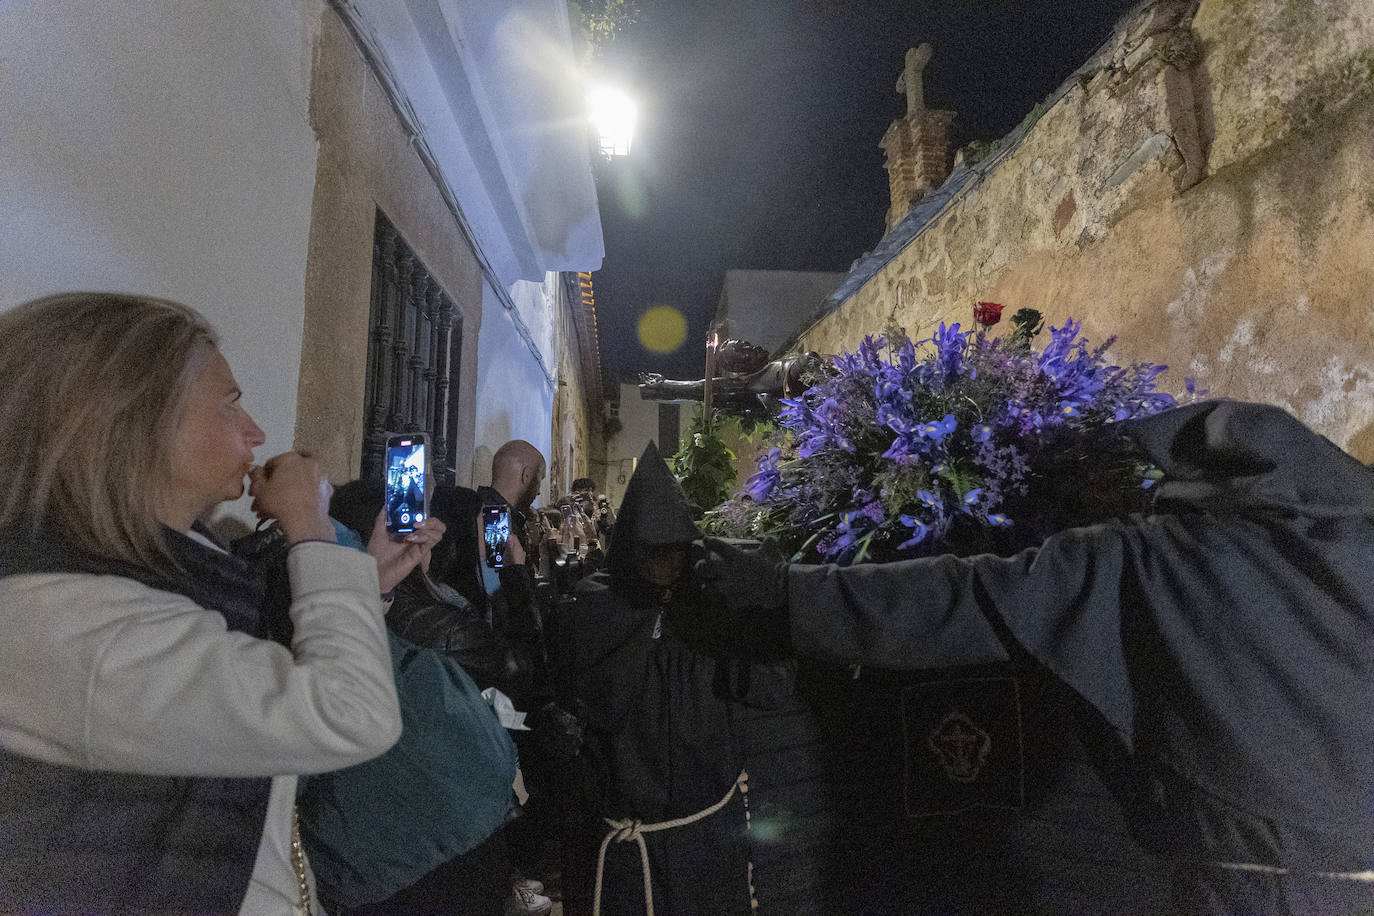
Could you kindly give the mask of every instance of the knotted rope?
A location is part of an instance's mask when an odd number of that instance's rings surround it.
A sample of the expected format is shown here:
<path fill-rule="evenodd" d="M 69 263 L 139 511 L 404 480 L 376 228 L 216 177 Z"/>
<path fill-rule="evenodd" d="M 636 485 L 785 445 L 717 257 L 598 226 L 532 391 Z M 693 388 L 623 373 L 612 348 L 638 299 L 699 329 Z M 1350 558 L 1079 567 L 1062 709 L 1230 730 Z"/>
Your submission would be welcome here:
<path fill-rule="evenodd" d="M 1300 872 L 1283 867 L 1254 863 L 1228 862 L 1210 862 L 1212 866 L 1230 870 L 1252 872 L 1277 876 L 1296 875 L 1327 880 L 1350 881 L 1374 883 L 1374 869 L 1358 872 L 1332 872 L 1328 871 Z"/>
<path fill-rule="evenodd" d="M 601 843 L 598 856 L 593 906 L 593 916 L 600 916 L 605 856 L 611 841 L 626 842 L 633 840 L 638 844 L 640 854 L 646 906 L 646 916 L 654 916 L 651 873 L 644 834 L 676 828 L 694 823 L 712 815 L 726 806 L 738 790 L 744 798 L 748 792 L 748 773 L 743 769 L 722 799 L 709 807 L 691 815 L 657 823 L 645 824 L 634 818 L 602 818 L 611 829 Z M 751 907 L 757 909 L 752 882 L 752 863 L 750 863 L 750 885 Z M 749 816 L 746 810 L 746 824 Z"/>

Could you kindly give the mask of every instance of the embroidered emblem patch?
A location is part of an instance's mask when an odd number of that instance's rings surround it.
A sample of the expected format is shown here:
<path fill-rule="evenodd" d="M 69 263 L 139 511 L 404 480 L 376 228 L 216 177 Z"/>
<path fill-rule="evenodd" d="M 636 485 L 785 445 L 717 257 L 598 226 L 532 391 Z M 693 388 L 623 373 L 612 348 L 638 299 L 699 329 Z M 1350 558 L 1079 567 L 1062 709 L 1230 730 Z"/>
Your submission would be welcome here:
<path fill-rule="evenodd" d="M 904 747 L 904 793 L 908 817 L 922 817 L 953 814 L 974 808 L 1017 809 L 1025 804 L 1025 779 L 1020 688 L 1016 677 L 940 678 L 906 686 L 901 693 Z"/>
<path fill-rule="evenodd" d="M 988 733 L 979 727 L 967 716 L 956 710 L 946 715 L 937 728 L 931 731 L 927 739 L 928 746 L 936 754 L 941 766 L 948 777 L 958 782 L 969 783 L 975 781 L 985 765 L 992 746 L 992 740 Z"/>

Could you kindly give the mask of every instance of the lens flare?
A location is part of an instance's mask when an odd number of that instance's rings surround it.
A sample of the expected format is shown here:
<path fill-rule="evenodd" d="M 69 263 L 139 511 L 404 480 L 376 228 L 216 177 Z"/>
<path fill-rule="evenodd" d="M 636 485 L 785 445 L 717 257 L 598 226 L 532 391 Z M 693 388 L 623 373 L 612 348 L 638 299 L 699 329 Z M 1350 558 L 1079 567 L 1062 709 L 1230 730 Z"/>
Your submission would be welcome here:
<path fill-rule="evenodd" d="M 681 312 L 670 306 L 654 306 L 645 311 L 638 320 L 637 331 L 639 342 L 648 350 L 658 353 L 671 353 L 682 345 L 686 337 L 687 323 Z"/>

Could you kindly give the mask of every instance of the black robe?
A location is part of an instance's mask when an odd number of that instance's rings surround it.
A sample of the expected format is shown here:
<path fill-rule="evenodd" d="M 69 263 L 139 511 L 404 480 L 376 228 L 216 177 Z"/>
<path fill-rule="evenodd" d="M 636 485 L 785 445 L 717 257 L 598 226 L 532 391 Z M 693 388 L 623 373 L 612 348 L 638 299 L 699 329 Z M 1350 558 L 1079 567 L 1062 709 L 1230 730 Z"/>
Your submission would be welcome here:
<path fill-rule="evenodd" d="M 994 662 L 1024 648 L 1092 704 L 1116 731 L 1138 767 L 1143 791 L 1128 816 L 1141 836 L 1175 863 L 1175 904 L 1184 912 L 1303 913 L 1374 912 L 1374 883 L 1319 874 L 1374 871 L 1374 473 L 1276 407 L 1211 401 L 1122 425 L 1163 472 L 1152 515 L 1063 532 L 1013 557 L 934 557 L 877 566 L 791 566 L 788 575 L 790 637 L 799 655 L 899 669 Z"/>
<path fill-rule="evenodd" d="M 656 544 L 685 544 L 699 536 L 680 490 L 652 445 L 630 481 L 607 556 L 607 569 L 579 583 L 575 603 L 560 613 L 561 656 L 568 665 L 566 677 L 585 722 L 585 743 L 577 759 L 566 819 L 565 905 L 569 913 L 590 912 L 598 846 L 609 829 L 602 818 L 636 818 L 649 824 L 694 814 L 722 800 L 742 770 L 741 755 L 732 733 L 731 682 L 742 663 L 688 645 L 683 631 L 711 630 L 706 609 L 690 587 L 686 572 L 673 589 L 655 588 L 636 574 L 637 551 Z M 749 912 L 748 839 L 743 798 L 737 793 L 723 809 L 691 825 L 646 835 L 657 914 L 733 914 Z M 639 848 L 635 842 L 612 842 L 606 855 L 602 913 L 635 914 L 645 911 Z"/>

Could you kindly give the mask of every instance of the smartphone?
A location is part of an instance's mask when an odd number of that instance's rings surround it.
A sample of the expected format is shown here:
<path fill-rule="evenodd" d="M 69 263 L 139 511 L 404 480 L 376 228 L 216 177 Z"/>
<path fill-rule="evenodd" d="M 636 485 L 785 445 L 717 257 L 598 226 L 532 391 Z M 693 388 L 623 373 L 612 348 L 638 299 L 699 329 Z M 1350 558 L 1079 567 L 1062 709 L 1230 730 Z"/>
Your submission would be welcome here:
<path fill-rule="evenodd" d="M 507 565 L 509 539 L 512 535 L 510 510 L 508 506 L 490 506 L 483 506 L 482 514 L 483 530 L 486 547 L 486 565 L 497 570 L 503 568 Z"/>
<path fill-rule="evenodd" d="M 386 440 L 385 457 L 386 489 L 385 498 L 387 532 L 393 535 L 411 534 L 428 516 L 429 475 L 427 437 L 421 434 L 390 435 Z"/>

